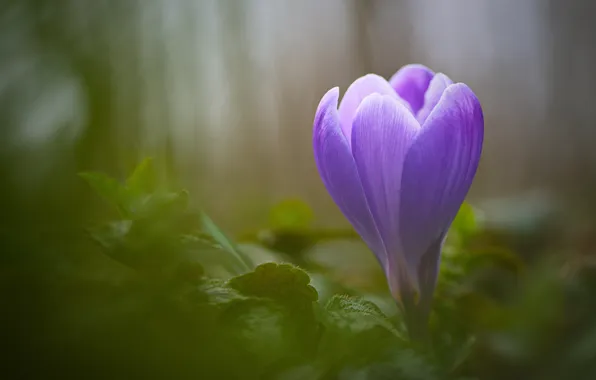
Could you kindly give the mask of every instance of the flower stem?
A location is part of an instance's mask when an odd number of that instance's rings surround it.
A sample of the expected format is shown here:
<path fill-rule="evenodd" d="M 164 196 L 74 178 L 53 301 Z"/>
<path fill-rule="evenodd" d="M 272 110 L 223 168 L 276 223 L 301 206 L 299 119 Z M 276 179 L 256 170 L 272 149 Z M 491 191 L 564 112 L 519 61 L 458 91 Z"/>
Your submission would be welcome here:
<path fill-rule="evenodd" d="M 402 304 L 406 323 L 410 340 L 414 343 L 424 348 L 430 348 L 431 344 L 431 339 L 429 331 L 429 322 L 430 308 L 425 306 L 426 303 L 416 302 L 413 297 L 404 297 L 402 300 Z"/>

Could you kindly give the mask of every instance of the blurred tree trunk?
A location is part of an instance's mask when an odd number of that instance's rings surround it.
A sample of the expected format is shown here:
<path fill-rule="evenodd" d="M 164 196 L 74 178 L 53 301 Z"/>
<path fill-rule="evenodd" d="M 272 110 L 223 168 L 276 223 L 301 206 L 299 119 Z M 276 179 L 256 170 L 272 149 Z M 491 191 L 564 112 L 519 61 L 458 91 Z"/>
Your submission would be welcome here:
<path fill-rule="evenodd" d="M 375 10 L 375 1 L 373 0 L 364 1 L 358 0 L 353 0 L 352 4 L 353 26 L 354 36 L 353 40 L 355 56 L 356 60 L 362 65 L 362 74 L 373 72 L 375 62 L 371 45 L 371 19 Z"/>
<path fill-rule="evenodd" d="M 221 45 L 228 87 L 230 93 L 226 111 L 230 126 L 221 126 L 221 133 L 225 133 L 229 141 L 224 168 L 226 173 L 217 177 L 219 199 L 213 199 L 224 212 L 225 223 L 229 225 L 237 222 L 239 217 L 250 221 L 261 215 L 265 200 L 270 197 L 272 178 L 271 162 L 268 158 L 270 141 L 267 131 L 263 128 L 265 116 L 260 113 L 261 101 L 258 96 L 260 90 L 258 74 L 249 53 L 253 41 L 249 37 L 250 31 L 247 27 L 247 16 L 250 3 L 238 1 L 229 0 L 217 2 L 220 19 L 218 31 L 221 37 Z M 241 190 L 232 187 L 232 183 L 241 184 Z M 230 214 L 233 209 L 236 214 Z"/>
<path fill-rule="evenodd" d="M 583 212 L 593 213 L 596 209 L 596 198 L 593 193 L 596 186 L 596 152 L 594 145 L 596 134 L 593 123 L 596 119 L 595 95 L 596 81 L 596 46 L 593 41 L 596 34 L 596 24 L 593 16 L 596 12 L 596 3 L 590 0 L 576 0 L 569 2 L 550 0 L 550 18 L 553 41 L 551 79 L 550 118 L 554 124 L 551 151 L 558 156 L 558 164 L 552 170 L 555 181 L 554 185 L 568 202 L 575 205 L 577 209 Z"/>

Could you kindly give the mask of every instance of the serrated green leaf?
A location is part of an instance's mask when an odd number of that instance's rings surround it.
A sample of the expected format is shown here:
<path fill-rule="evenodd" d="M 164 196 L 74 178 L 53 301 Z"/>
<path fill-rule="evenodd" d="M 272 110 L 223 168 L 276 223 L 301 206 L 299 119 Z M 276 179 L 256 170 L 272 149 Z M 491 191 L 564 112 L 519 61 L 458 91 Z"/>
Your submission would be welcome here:
<path fill-rule="evenodd" d="M 135 168 L 133 172 L 126 181 L 126 186 L 131 196 L 135 197 L 151 193 L 155 191 L 156 183 L 156 174 L 155 172 L 152 158 L 146 158 Z"/>
<path fill-rule="evenodd" d="M 306 272 L 299 268 L 290 264 L 266 263 L 258 266 L 254 271 L 235 277 L 229 280 L 228 285 L 246 295 L 269 298 L 279 301 L 297 303 L 310 303 L 315 302 L 318 298 L 318 294 L 315 288 L 310 285 L 310 278 Z"/>
<path fill-rule="evenodd" d="M 286 353 L 279 358 L 286 362 L 290 359 L 290 364 L 298 364 L 302 362 L 305 356 L 312 356 L 316 349 L 319 335 L 319 325 L 314 310 L 318 296 L 316 291 L 309 283 L 311 278 L 302 270 L 290 264 L 265 263 L 259 266 L 252 272 L 230 279 L 227 284 L 231 288 L 235 289 L 245 296 L 261 300 L 269 307 L 279 311 L 283 314 L 283 347 L 273 341 L 272 345 L 278 345 L 278 350 L 286 349 Z M 266 355 L 271 356 L 271 350 L 266 350 Z M 265 343 L 261 346 L 265 348 Z"/>
<path fill-rule="evenodd" d="M 362 299 L 343 296 L 333 296 L 320 313 L 319 318 L 324 328 L 319 347 L 319 359 L 320 365 L 330 367 L 346 366 L 356 368 L 381 359 L 391 349 L 404 342 L 393 325 L 375 304 Z"/>
<path fill-rule="evenodd" d="M 200 292 L 205 295 L 205 303 L 219 310 L 217 319 L 220 331 L 223 335 L 222 342 L 229 348 L 228 352 L 236 352 L 235 365 L 239 365 L 245 368 L 259 378 L 261 374 L 271 370 L 271 366 L 275 367 L 282 361 L 290 364 L 302 362 L 305 353 L 312 353 L 312 348 L 316 342 L 312 331 L 317 327 L 315 319 L 304 319 L 305 314 L 299 310 L 288 308 L 283 302 L 259 295 L 246 294 L 219 280 L 207 280 L 199 285 Z"/>
<path fill-rule="evenodd" d="M 211 305 L 221 307 L 227 306 L 237 301 L 244 301 L 251 298 L 226 285 L 223 281 L 215 279 L 205 280 L 199 287 L 199 290 L 206 295 L 206 302 Z"/>
<path fill-rule="evenodd" d="M 342 295 L 336 295 L 331 298 L 325 307 L 325 309 L 333 319 L 337 322 L 339 327 L 345 327 L 356 333 L 372 329 L 377 327 L 381 327 L 397 335 L 397 331 L 393 325 L 378 307 L 374 303 L 360 298 L 350 297 Z"/>

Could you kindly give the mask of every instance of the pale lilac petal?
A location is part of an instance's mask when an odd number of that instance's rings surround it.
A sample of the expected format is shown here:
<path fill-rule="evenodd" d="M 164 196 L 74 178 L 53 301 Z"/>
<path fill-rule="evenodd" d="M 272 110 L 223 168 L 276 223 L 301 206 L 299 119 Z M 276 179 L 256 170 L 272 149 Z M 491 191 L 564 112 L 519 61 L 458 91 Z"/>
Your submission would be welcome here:
<path fill-rule="evenodd" d="M 426 282 L 419 285 L 422 290 L 434 287 L 440 249 L 436 245 L 442 242 L 471 185 L 479 163 L 482 147 L 484 131 L 483 115 L 479 101 L 473 92 L 464 84 L 459 83 L 448 87 L 444 92 L 439 102 L 427 119 L 420 133 L 416 138 L 408 152 L 403 170 L 401 190 L 400 234 L 403 247 L 408 256 L 410 266 L 417 269 L 421 281 Z"/>
<path fill-rule="evenodd" d="M 420 128 L 418 123 L 411 112 L 402 104 L 391 96 L 373 94 L 364 99 L 355 116 L 352 134 L 352 151 L 370 209 L 376 222 L 387 251 L 388 264 L 385 268 L 389 277 L 398 276 L 397 271 L 405 270 L 399 238 L 399 215 L 402 167 L 409 147 Z M 402 282 L 403 278 L 399 278 L 396 282 Z"/>
<path fill-rule="evenodd" d="M 339 116 L 341 127 L 350 145 L 351 141 L 352 123 L 357 110 L 364 98 L 374 93 L 392 96 L 397 99 L 398 97 L 394 90 L 385 79 L 375 74 L 367 74 L 353 82 L 346 91 L 339 106 Z"/>
<path fill-rule="evenodd" d="M 409 103 L 414 114 L 416 114 L 423 107 L 425 99 L 424 95 L 434 75 L 434 72 L 424 65 L 416 64 L 410 64 L 403 67 L 392 76 L 389 81 L 390 84 L 400 97 Z"/>
<path fill-rule="evenodd" d="M 324 95 L 318 107 L 314 120 L 313 145 L 316 164 L 323 182 L 331 196 L 340 209 L 369 247 L 375 254 L 381 264 L 385 265 L 386 260 L 382 242 L 366 201 L 363 190 L 353 158 L 346 139 L 341 130 L 339 120 L 337 108 L 339 93 L 339 88 L 333 88 Z"/>
<path fill-rule="evenodd" d="M 453 84 L 453 81 L 445 75 L 441 73 L 437 73 L 431 81 L 426 92 L 424 96 L 424 104 L 417 114 L 417 118 L 420 124 L 423 125 L 427 118 L 438 103 L 443 93 L 447 87 Z"/>

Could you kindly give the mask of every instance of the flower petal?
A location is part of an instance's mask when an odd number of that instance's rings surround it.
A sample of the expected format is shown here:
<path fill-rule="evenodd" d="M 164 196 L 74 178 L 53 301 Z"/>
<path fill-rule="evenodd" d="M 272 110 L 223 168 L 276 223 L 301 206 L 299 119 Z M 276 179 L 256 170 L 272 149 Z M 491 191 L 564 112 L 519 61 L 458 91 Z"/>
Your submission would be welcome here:
<path fill-rule="evenodd" d="M 434 75 L 434 72 L 424 65 L 416 64 L 410 64 L 403 67 L 399 70 L 390 78 L 389 83 L 401 98 L 408 102 L 415 115 L 423 106 L 425 101 L 425 93 Z"/>
<path fill-rule="evenodd" d="M 426 252 L 421 255 L 417 273 L 418 277 L 420 294 L 419 302 L 417 306 L 419 310 L 419 315 L 423 316 L 427 316 L 431 309 L 433 295 L 438 276 L 442 249 L 445 239 L 445 235 L 431 243 Z"/>
<path fill-rule="evenodd" d="M 351 147 L 351 136 L 353 121 L 357 109 L 365 97 L 374 93 L 393 96 L 397 99 L 398 97 L 394 90 L 384 78 L 375 74 L 368 74 L 359 78 L 350 85 L 343 97 L 339 106 L 339 118 L 342 129 Z"/>
<path fill-rule="evenodd" d="M 459 83 L 450 86 L 444 91 L 440 100 L 427 119 L 425 124 L 409 150 L 404 164 L 401 189 L 400 231 L 403 247 L 409 259 L 410 268 L 415 268 L 419 273 L 424 271 L 427 275 L 418 274 L 422 282 L 434 281 L 432 284 L 420 284 L 420 289 L 434 288 L 440 250 L 431 248 L 442 241 L 458 211 L 472 183 L 480 160 L 484 131 L 484 124 L 481 106 L 475 94 L 464 84 Z M 431 256 L 424 259 L 425 263 L 421 265 L 422 256 L 432 251 Z"/>
<path fill-rule="evenodd" d="M 403 265 L 403 253 L 399 239 L 399 215 L 402 167 L 409 147 L 420 128 L 412 113 L 394 97 L 374 94 L 364 99 L 355 116 L 352 134 L 352 151 L 362 183 L 365 195 L 373 217 L 376 222 L 387 251 L 388 264 L 385 268 L 390 283 L 396 279 L 391 277 L 399 275 L 397 271 L 405 269 Z M 405 281 L 401 277 L 395 284 Z M 392 290 L 395 296 L 395 290 L 392 285 Z"/>
<path fill-rule="evenodd" d="M 316 164 L 324 184 L 333 199 L 343 213 L 376 256 L 380 263 L 384 265 L 386 260 L 382 242 L 366 201 L 360 179 L 347 140 L 341 131 L 337 108 L 339 91 L 337 87 L 328 91 L 321 100 L 315 115 L 313 137 L 313 145 Z"/>
<path fill-rule="evenodd" d="M 445 75 L 441 73 L 437 73 L 431 81 L 426 92 L 424 96 L 424 104 L 417 114 L 417 118 L 420 124 L 423 125 L 425 121 L 435 107 L 438 103 L 443 93 L 447 87 L 453 84 L 453 82 L 450 78 Z"/>

